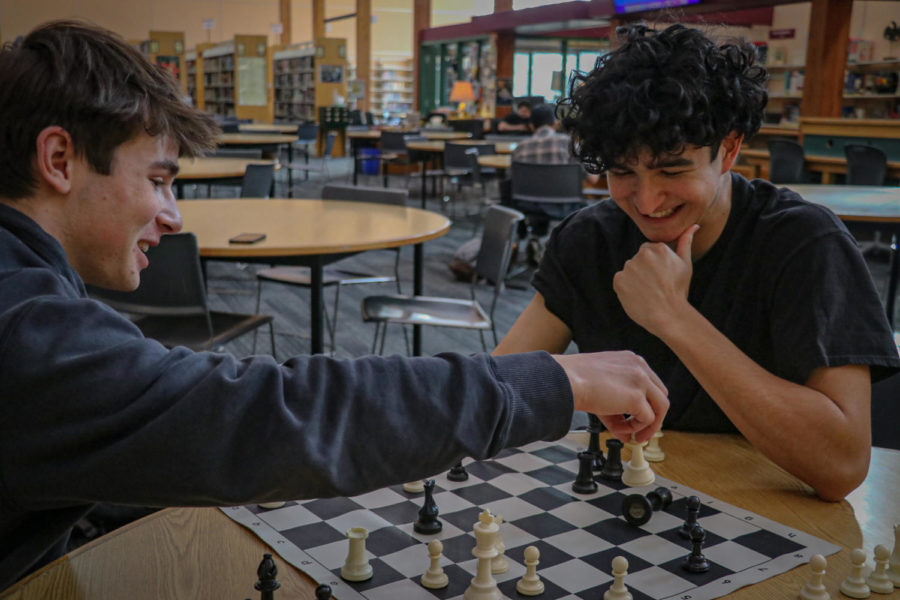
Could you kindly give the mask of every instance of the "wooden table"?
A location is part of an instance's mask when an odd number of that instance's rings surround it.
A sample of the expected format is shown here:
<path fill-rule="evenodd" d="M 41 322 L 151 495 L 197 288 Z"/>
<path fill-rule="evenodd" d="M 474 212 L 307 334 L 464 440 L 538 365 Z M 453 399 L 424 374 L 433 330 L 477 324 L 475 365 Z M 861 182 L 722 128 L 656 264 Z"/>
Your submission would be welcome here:
<path fill-rule="evenodd" d="M 187 598 L 258 599 L 259 593 L 253 590 L 257 566 L 264 552 L 272 552 L 259 539 L 214 508 L 178 508 L 162 511 L 101 538 L 52 563 L 0 595 L 0 600 L 28 600 L 44 598 L 63 600 L 127 597 L 133 600 Z M 850 570 L 850 550 L 864 547 L 871 566 L 874 545 L 893 546 L 892 524 L 900 522 L 900 452 L 875 448 L 867 480 L 843 502 L 831 503 L 815 499 L 807 487 L 766 459 L 739 436 L 666 432 L 662 444 L 667 460 L 652 466 L 659 475 L 685 484 L 724 501 L 845 547 L 838 554 L 829 556 L 825 584 L 834 599 L 843 598 L 837 589 Z M 809 576 L 809 568 L 804 566 L 742 589 L 726 597 L 737 600 L 793 600 Z M 281 586 L 275 598 L 313 600 L 314 583 L 274 554 Z M 872 594 L 872 599 L 900 600 L 900 589 L 889 595 Z"/>
<path fill-rule="evenodd" d="M 217 144 L 221 146 L 227 146 L 241 148 L 257 148 L 262 150 L 265 157 L 276 157 L 278 146 L 287 145 L 289 153 L 289 162 L 293 162 L 293 145 L 300 138 L 295 134 L 267 133 L 222 133 L 217 139 Z"/>
<path fill-rule="evenodd" d="M 836 174 L 847 174 L 846 158 L 837 156 L 806 155 L 804 166 L 808 171 L 821 173 L 822 179 L 822 184 L 833 184 Z M 753 177 L 759 177 L 768 172 L 770 157 L 768 149 L 742 149 L 738 157 L 738 162 L 745 163 L 754 168 Z M 887 178 L 900 179 L 900 161 L 889 161 L 887 165 Z"/>
<path fill-rule="evenodd" d="M 422 171 L 422 181 L 421 200 L 423 209 L 426 203 L 426 181 L 425 174 L 427 171 L 428 162 L 438 155 L 442 155 L 445 145 L 445 141 L 435 140 L 430 140 L 426 141 L 415 141 L 407 142 L 407 149 L 421 153 Z M 495 148 L 497 154 L 511 154 L 517 145 L 517 142 L 498 142 L 482 140 L 461 140 L 457 143 L 475 145 L 494 144 Z"/>
<path fill-rule="evenodd" d="M 262 199 L 184 200 L 177 203 L 184 220 L 184 230 L 192 232 L 197 236 L 201 258 L 209 259 L 310 266 L 311 276 L 311 353 L 321 353 L 323 349 L 322 292 L 323 267 L 331 262 L 368 250 L 414 245 L 414 294 L 422 295 L 423 267 L 423 243 L 446 234 L 451 224 L 446 217 L 437 213 L 401 206 L 328 200 Z M 253 244 L 229 244 L 229 238 L 243 232 L 266 233 L 266 240 Z M 421 353 L 421 329 L 414 328 L 413 353 Z"/>
<path fill-rule="evenodd" d="M 350 141 L 350 153 L 353 160 L 353 184 L 356 185 L 358 180 L 359 150 L 360 146 L 374 146 L 379 142 L 382 134 L 382 130 L 372 129 L 374 130 L 350 130 L 345 134 Z M 446 131 L 427 131 L 421 132 L 409 131 L 410 134 L 420 135 L 428 140 L 452 140 L 468 138 L 470 134 L 466 132 Z M 387 130 L 390 131 L 403 131 L 401 130 Z"/>
<path fill-rule="evenodd" d="M 900 188 L 892 187 L 799 184 L 790 184 L 786 186 L 795 191 L 808 201 L 826 206 L 844 221 L 867 225 L 889 233 L 893 238 L 900 239 Z M 892 326 L 898 283 L 900 276 L 900 258 L 897 254 L 896 243 L 891 244 L 891 264 L 886 301 L 885 301 L 887 317 Z"/>
<path fill-rule="evenodd" d="M 213 184 L 230 185 L 238 185 L 242 182 L 247 165 L 274 165 L 276 171 L 280 168 L 280 164 L 272 160 L 217 157 L 201 157 L 197 158 L 178 158 L 179 172 L 175 181 L 178 197 L 183 198 L 183 184 L 209 185 Z"/>
<path fill-rule="evenodd" d="M 297 124 L 276 124 L 254 123 L 239 124 L 239 131 L 242 133 L 272 133 L 287 134 L 296 133 L 298 129 Z"/>

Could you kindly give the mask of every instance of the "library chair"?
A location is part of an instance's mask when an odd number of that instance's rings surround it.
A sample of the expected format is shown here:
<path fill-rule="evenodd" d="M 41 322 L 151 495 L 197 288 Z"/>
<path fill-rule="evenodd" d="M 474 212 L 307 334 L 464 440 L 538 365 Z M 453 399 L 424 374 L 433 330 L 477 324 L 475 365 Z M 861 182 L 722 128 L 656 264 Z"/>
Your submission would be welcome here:
<path fill-rule="evenodd" d="M 495 323 L 493 317 L 510 262 L 517 224 L 525 217 L 521 212 L 505 207 L 491 205 L 486 212 L 481 244 L 476 258 L 473 277 L 470 286 L 471 300 L 462 299 L 420 296 L 389 295 L 365 297 L 362 304 L 363 321 L 376 323 L 372 352 L 383 353 L 388 324 L 392 323 L 473 329 L 478 330 L 483 351 L 487 352 L 484 332 L 491 329 L 495 347 L 498 342 Z M 476 295 L 476 288 L 481 280 L 494 287 L 489 310 L 483 308 Z M 381 340 L 379 348 L 379 333 Z"/>
<path fill-rule="evenodd" d="M 388 188 L 388 167 L 392 165 L 400 165 L 407 166 L 414 161 L 405 145 L 408 139 L 425 139 L 419 136 L 419 131 L 382 131 L 380 138 L 378 158 L 380 162 L 381 171 L 383 180 L 383 186 Z"/>
<path fill-rule="evenodd" d="M 450 119 L 449 122 L 450 128 L 454 131 L 466 133 L 470 134 L 470 139 L 483 139 L 484 135 L 484 119 Z"/>
<path fill-rule="evenodd" d="M 805 178 L 804 163 L 805 159 L 803 146 L 791 140 L 783 139 L 773 139 L 768 142 L 768 147 L 770 155 L 769 176 L 769 181 L 776 184 L 804 183 Z"/>
<path fill-rule="evenodd" d="M 495 144 L 469 144 L 447 141 L 444 146 L 443 161 L 444 166 L 442 176 L 448 179 L 451 185 L 455 184 L 457 196 L 461 193 L 464 187 L 481 187 L 482 195 L 486 195 L 486 184 L 485 179 L 496 172 L 495 170 L 481 167 L 478 163 L 478 157 L 484 155 L 492 155 L 496 154 Z M 449 195 L 443 195 L 444 204 L 450 203 L 453 198 Z"/>
<path fill-rule="evenodd" d="M 206 287 L 201 267 L 196 237 L 191 233 L 180 233 L 162 236 L 159 245 L 148 250 L 149 266 L 141 272 L 141 283 L 134 292 L 120 292 L 89 286 L 88 291 L 90 296 L 127 315 L 146 337 L 157 340 L 168 348 L 184 346 L 196 351 L 205 350 L 224 351 L 224 344 L 265 325 L 269 326 L 271 353 L 276 354 L 271 315 L 247 314 L 210 310 L 207 302 Z"/>
<path fill-rule="evenodd" d="M 293 163 L 295 157 L 292 151 L 297 151 L 303 154 L 304 162 L 308 166 L 310 155 L 310 145 L 317 143 L 318 129 L 318 125 L 313 124 L 299 124 L 297 127 L 297 141 L 294 142 L 291 148 L 292 152 L 289 153 L 289 158 L 288 163 Z M 305 180 L 309 180 L 309 171 L 305 171 Z"/>
<path fill-rule="evenodd" d="M 329 161 L 331 160 L 337 135 L 337 132 L 332 130 L 327 133 L 321 161 L 322 162 L 310 164 L 308 155 L 303 162 L 294 161 L 284 166 L 288 172 L 288 197 L 293 197 L 293 171 L 302 171 L 306 173 L 306 179 L 308 179 L 310 173 L 321 173 L 324 180 L 328 180 L 330 176 L 329 169 Z"/>
<path fill-rule="evenodd" d="M 274 164 L 247 164 L 242 182 L 240 194 L 240 198 L 264 198 L 268 199 L 273 194 L 274 184 Z"/>
<path fill-rule="evenodd" d="M 887 173 L 887 156 L 883 151 L 876 147 L 858 144 L 847 144 L 844 148 L 847 166 L 846 184 L 851 185 L 883 186 L 885 182 Z"/>
<path fill-rule="evenodd" d="M 333 266 L 328 266 L 323 269 L 323 287 L 334 287 L 335 291 L 332 314 L 329 318 L 328 307 L 324 306 L 325 323 L 330 339 L 331 352 L 335 352 L 335 342 L 341 286 L 373 284 L 394 283 L 398 294 L 402 294 L 402 290 L 399 272 L 400 248 L 389 248 L 384 251 L 394 252 L 393 275 L 364 272 L 339 267 L 340 262 Z M 405 206 L 409 195 L 408 190 L 360 186 L 330 184 L 323 187 L 321 196 L 323 200 L 338 200 L 386 204 Z M 269 282 L 306 288 L 311 287 L 310 267 L 288 266 L 278 266 L 257 271 L 257 313 L 261 303 L 262 283 Z M 407 350 L 409 345 L 407 338 Z"/>

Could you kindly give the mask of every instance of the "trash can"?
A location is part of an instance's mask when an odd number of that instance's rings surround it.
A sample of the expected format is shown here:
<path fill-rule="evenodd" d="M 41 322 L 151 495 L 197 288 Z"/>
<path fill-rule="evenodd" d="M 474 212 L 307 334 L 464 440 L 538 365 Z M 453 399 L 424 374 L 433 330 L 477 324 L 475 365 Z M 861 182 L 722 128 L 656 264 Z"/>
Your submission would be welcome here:
<path fill-rule="evenodd" d="M 379 171 L 379 150 L 376 148 L 360 148 L 359 151 L 362 175 L 378 175 Z"/>

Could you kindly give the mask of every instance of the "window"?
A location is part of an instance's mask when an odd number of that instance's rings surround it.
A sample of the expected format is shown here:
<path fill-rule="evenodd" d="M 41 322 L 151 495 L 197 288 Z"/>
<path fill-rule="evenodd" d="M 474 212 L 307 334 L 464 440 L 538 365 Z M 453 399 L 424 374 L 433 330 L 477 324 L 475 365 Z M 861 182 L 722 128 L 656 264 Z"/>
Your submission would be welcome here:
<path fill-rule="evenodd" d="M 526 52 L 516 52 L 514 58 L 513 97 L 529 96 L 530 88 L 530 53 Z"/>

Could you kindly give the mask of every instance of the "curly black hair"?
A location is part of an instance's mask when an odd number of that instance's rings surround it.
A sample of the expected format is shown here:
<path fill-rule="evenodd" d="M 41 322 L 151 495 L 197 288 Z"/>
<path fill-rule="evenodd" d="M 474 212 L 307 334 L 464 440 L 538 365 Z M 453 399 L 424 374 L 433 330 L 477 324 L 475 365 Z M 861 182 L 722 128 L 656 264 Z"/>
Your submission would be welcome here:
<path fill-rule="evenodd" d="M 636 159 L 640 151 L 646 148 L 655 156 L 681 153 L 686 145 L 709 146 L 714 156 L 722 140 L 732 131 L 749 138 L 759 129 L 768 97 L 766 89 L 767 71 L 755 63 L 755 48 L 746 42 L 719 45 L 697 30 L 676 23 L 657 33 L 643 24 L 625 28 L 626 41 L 620 48 L 599 58 L 593 72 L 573 77 L 569 97 L 562 100 L 558 106 L 564 126 L 572 135 L 572 153 L 581 160 L 589 172 L 596 173 Z"/>

